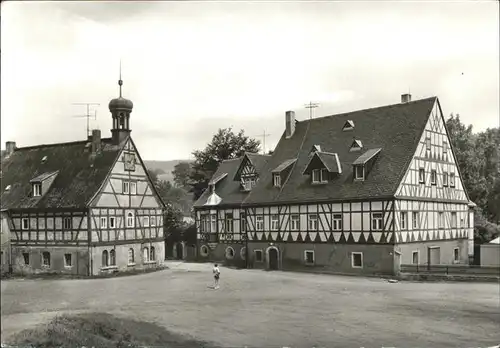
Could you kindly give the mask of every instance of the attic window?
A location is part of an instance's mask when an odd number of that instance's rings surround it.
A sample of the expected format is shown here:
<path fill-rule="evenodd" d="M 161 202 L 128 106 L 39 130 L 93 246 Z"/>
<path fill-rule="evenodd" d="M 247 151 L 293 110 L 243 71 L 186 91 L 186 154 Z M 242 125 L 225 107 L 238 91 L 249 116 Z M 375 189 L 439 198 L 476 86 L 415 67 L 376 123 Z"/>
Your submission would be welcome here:
<path fill-rule="evenodd" d="M 41 161 L 43 163 L 47 160 L 47 156 L 44 156 Z"/>
<path fill-rule="evenodd" d="M 281 185 L 281 178 L 279 174 L 275 174 L 274 173 L 273 178 L 274 187 L 280 187 Z"/>
<path fill-rule="evenodd" d="M 5 191 L 10 191 L 11 187 L 11 185 L 7 185 L 5 188 Z"/>
<path fill-rule="evenodd" d="M 354 176 L 355 180 L 364 180 L 364 166 L 362 165 L 357 165 L 355 166 L 354 167 Z"/>
<path fill-rule="evenodd" d="M 354 129 L 354 122 L 351 120 L 347 120 L 345 124 L 344 125 L 342 130 L 344 131 L 348 131 Z"/>
<path fill-rule="evenodd" d="M 41 196 L 42 192 L 42 187 L 41 183 L 33 183 L 33 197 L 37 197 Z"/>
<path fill-rule="evenodd" d="M 327 170 L 323 168 L 324 169 L 313 169 L 311 179 L 312 179 L 312 183 L 324 183 L 328 182 L 328 177 Z"/>
<path fill-rule="evenodd" d="M 361 141 L 356 139 L 354 139 L 351 145 L 350 152 L 359 151 L 361 150 L 363 146 Z"/>

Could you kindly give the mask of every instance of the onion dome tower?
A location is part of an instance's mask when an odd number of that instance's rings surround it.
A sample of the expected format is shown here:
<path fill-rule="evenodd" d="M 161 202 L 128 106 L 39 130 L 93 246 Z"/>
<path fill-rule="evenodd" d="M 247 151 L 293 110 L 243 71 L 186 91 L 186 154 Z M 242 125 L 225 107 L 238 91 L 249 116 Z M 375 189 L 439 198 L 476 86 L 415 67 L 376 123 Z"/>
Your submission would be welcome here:
<path fill-rule="evenodd" d="M 113 122 L 113 126 L 111 130 L 112 135 L 113 143 L 118 145 L 123 141 L 129 136 L 131 131 L 130 126 L 130 115 L 132 111 L 133 107 L 132 101 L 122 97 L 122 88 L 123 82 L 121 78 L 121 61 L 120 63 L 120 71 L 118 85 L 119 83 L 119 97 L 112 99 L 109 103 L 109 109 L 112 115 Z"/>

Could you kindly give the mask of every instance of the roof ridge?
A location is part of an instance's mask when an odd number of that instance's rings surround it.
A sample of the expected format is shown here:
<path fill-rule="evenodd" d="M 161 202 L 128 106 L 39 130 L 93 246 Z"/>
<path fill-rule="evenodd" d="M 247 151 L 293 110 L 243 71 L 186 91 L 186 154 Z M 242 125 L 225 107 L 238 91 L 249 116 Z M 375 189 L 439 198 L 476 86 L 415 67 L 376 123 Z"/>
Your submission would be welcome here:
<path fill-rule="evenodd" d="M 16 151 L 23 150 L 28 150 L 41 148 L 54 147 L 68 145 L 75 145 L 87 143 L 91 140 L 86 139 L 88 140 L 83 140 L 67 142 L 58 143 L 46 144 L 42 144 L 30 146 L 20 147 L 16 147 Z M 101 138 L 101 141 L 106 140 L 110 140 L 113 138 Z"/>
<path fill-rule="evenodd" d="M 346 112 L 323 116 L 317 117 L 310 119 L 305 119 L 300 121 L 301 123 L 304 122 L 312 122 L 316 120 L 321 120 L 326 118 L 343 116 L 356 113 L 361 113 L 374 110 L 381 109 L 391 108 L 393 107 L 406 105 L 427 101 L 431 99 L 436 99 L 439 97 L 435 96 L 430 97 L 411 101 L 406 103 L 397 103 L 386 105 L 368 108 L 355 110 Z"/>

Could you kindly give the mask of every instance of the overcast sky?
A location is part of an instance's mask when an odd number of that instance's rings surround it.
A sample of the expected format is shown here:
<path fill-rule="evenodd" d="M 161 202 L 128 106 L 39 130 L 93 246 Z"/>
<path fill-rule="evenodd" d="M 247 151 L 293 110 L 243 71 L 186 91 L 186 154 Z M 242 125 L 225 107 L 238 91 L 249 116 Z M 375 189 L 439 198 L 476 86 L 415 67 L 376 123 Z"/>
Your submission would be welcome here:
<path fill-rule="evenodd" d="M 86 134 L 86 119 L 72 117 L 86 112 L 85 107 L 71 105 L 76 102 L 100 102 L 92 128 L 99 127 L 105 136 L 110 135 L 111 117 L 107 107 L 109 100 L 119 95 L 117 83 L 120 57 L 122 61 L 123 95 L 135 102 L 131 118 L 132 135 L 144 159 L 166 160 L 190 158 L 193 150 L 203 148 L 217 129 L 231 126 L 252 136 L 267 132 L 266 149 L 273 148 L 284 131 L 285 110 L 295 110 L 298 119 L 308 118 L 304 104 L 311 100 L 322 104 L 315 112 L 319 116 L 400 102 L 400 94 L 411 91 L 413 100 L 438 95 L 445 115 L 458 112 L 464 122 L 473 125 L 476 131 L 499 126 L 499 10 L 497 1 L 429 2 L 232 2 L 49 2 L 45 3 L 9 1 L 1 3 L 1 127 L 2 149 L 7 140 L 16 141 L 18 147 L 83 139 Z"/>

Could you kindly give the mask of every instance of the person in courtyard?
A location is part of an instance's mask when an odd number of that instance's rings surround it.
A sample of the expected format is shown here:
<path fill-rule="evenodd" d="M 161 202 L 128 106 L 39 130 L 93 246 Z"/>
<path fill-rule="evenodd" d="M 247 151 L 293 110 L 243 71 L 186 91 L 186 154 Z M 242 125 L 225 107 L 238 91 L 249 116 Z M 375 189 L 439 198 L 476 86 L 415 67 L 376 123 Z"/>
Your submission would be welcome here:
<path fill-rule="evenodd" d="M 214 289 L 218 289 L 219 287 L 220 270 L 219 269 L 218 264 L 215 264 L 213 269 L 214 279 Z"/>

